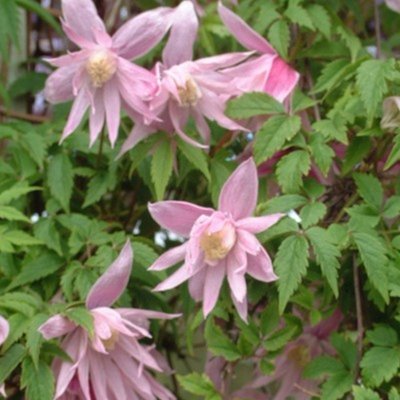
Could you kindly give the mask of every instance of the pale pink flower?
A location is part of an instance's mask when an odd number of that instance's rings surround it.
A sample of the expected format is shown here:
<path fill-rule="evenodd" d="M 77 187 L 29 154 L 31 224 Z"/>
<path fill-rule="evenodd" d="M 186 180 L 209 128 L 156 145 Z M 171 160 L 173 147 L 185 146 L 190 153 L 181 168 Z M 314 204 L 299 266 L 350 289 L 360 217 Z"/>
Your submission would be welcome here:
<path fill-rule="evenodd" d="M 94 331 L 93 337 L 84 329 L 62 315 L 54 315 L 38 329 L 47 340 L 64 336 L 62 347 L 71 358 L 72 362 L 56 359 L 52 366 L 57 380 L 55 399 L 72 400 L 97 400 L 114 399 L 153 400 L 157 399 L 170 400 L 176 398 L 165 388 L 159 384 L 147 368 L 160 372 L 169 371 L 161 355 L 151 346 L 144 346 L 138 341 L 144 337 L 150 338 L 148 318 L 170 319 L 178 316 L 154 311 L 129 308 L 112 309 L 108 307 L 117 300 L 125 289 L 129 279 L 133 258 L 131 245 L 128 241 L 116 260 L 91 288 L 86 300 L 86 306 L 93 317 Z"/>
<path fill-rule="evenodd" d="M 113 146 L 117 138 L 120 119 L 121 107 L 130 107 L 150 120 L 156 117 L 150 112 L 145 102 L 156 88 L 155 76 L 148 71 L 128 61 L 142 56 L 162 40 L 170 26 L 173 11 L 169 8 L 159 8 L 143 13 L 124 24 L 112 37 L 107 33 L 103 21 L 99 18 L 93 0 L 62 0 L 63 17 L 62 26 L 69 39 L 82 49 L 48 61 L 59 69 L 51 74 L 46 83 L 45 94 L 50 103 L 57 103 L 75 99 L 62 136 L 62 140 L 69 136 L 78 126 L 86 111 L 90 108 L 90 144 L 94 143 L 106 121 L 110 141 Z"/>
<path fill-rule="evenodd" d="M 7 338 L 9 334 L 9 324 L 7 320 L 3 317 L 0 314 L 0 346 L 4 343 Z M 5 386 L 4 388 L 4 383 L 2 384 L 0 384 L 0 395 L 4 397 L 6 397 Z"/>
<path fill-rule="evenodd" d="M 385 2 L 387 6 L 388 7 L 394 11 L 400 13 L 400 0 L 385 0 Z"/>
<path fill-rule="evenodd" d="M 224 6 L 220 0 L 218 6 L 218 10 L 220 17 L 225 25 L 232 34 L 246 49 L 255 51 L 262 55 L 257 55 L 251 58 L 247 61 L 233 68 L 224 70 L 224 73 L 234 79 L 235 83 L 242 92 L 263 91 L 274 97 L 281 102 L 292 92 L 297 83 L 300 75 L 282 59 L 268 41 L 256 32 L 237 15 Z"/>
<path fill-rule="evenodd" d="M 221 72 L 222 69 L 235 65 L 247 58 L 250 53 L 231 53 L 192 61 L 193 53 L 193 46 L 196 39 L 198 27 L 198 21 L 193 4 L 187 1 L 181 3 L 174 14 L 170 36 L 162 55 L 162 63 L 157 63 L 153 71 L 158 83 L 158 89 L 150 101 L 150 108 L 163 122 L 156 122 L 149 125 L 138 115 L 131 115 L 135 122 L 135 126 L 122 148 L 121 154 L 126 152 L 144 138 L 160 130 L 172 134 L 176 133 L 185 141 L 195 146 L 204 148 L 208 147 L 210 140 L 210 129 L 206 120 L 215 121 L 221 126 L 231 130 L 245 130 L 240 125 L 225 116 L 224 112 L 227 100 L 240 93 L 232 79 Z M 206 145 L 198 143 L 184 132 L 185 127 L 190 117 L 194 120 L 198 132 Z"/>
<path fill-rule="evenodd" d="M 231 291 L 231 297 L 242 319 L 247 320 L 247 290 L 245 277 L 246 273 L 258 280 L 269 282 L 278 279 L 273 271 L 271 258 L 254 235 L 269 228 L 281 218 L 284 214 L 275 214 L 258 217 L 252 217 L 257 202 L 258 188 L 257 170 L 253 159 L 249 159 L 237 168 L 224 185 L 220 194 L 218 211 L 181 201 L 164 201 L 149 205 L 149 210 L 152 216 L 161 226 L 189 239 L 187 242 L 166 252 L 157 259 L 150 269 L 156 271 L 165 269 L 183 260 L 184 264 L 168 278 L 157 286 L 155 290 L 161 291 L 173 288 L 189 279 L 189 290 L 192 297 L 197 301 L 203 300 L 203 312 L 205 317 L 212 311 L 217 301 L 222 284 L 226 275 Z"/>

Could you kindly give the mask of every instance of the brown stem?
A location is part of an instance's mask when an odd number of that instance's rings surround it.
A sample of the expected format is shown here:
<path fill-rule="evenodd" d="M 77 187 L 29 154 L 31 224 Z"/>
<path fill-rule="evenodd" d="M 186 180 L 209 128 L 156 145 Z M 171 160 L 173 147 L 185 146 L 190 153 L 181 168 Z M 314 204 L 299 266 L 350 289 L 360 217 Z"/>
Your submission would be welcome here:
<path fill-rule="evenodd" d="M 376 51 L 376 56 L 379 60 L 381 57 L 381 26 L 379 8 L 378 0 L 374 0 L 374 18 L 375 26 L 376 46 L 377 50 Z"/>
<path fill-rule="evenodd" d="M 27 113 L 11 110 L 9 110 L 2 106 L 0 106 L 0 115 L 6 116 L 11 118 L 23 120 L 35 123 L 41 123 L 49 121 L 49 118 L 44 116 L 35 115 Z"/>
<path fill-rule="evenodd" d="M 356 305 L 357 327 L 357 333 L 358 331 L 357 340 L 357 360 L 355 373 L 355 377 L 357 380 L 359 373 L 359 364 L 361 360 L 362 356 L 363 346 L 363 340 L 364 330 L 362 308 L 361 299 L 361 295 L 360 282 L 358 268 L 356 260 L 356 256 L 357 255 L 353 254 L 353 270 L 354 288 Z"/>

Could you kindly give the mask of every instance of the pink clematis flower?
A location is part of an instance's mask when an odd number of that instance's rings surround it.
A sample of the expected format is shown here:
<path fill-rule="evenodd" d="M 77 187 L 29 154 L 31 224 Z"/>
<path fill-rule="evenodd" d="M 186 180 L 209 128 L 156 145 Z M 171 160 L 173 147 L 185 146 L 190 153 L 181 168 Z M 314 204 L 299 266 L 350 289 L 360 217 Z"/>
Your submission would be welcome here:
<path fill-rule="evenodd" d="M 8 321 L 3 317 L 0 314 L 0 345 L 2 345 L 5 341 L 7 338 L 9 334 L 9 330 L 10 330 Z M 4 384 L 0 384 L 0 395 L 4 397 L 6 397 L 6 394 Z"/>
<path fill-rule="evenodd" d="M 282 59 L 268 41 L 256 32 L 237 15 L 227 8 L 219 0 L 218 9 L 220 17 L 225 25 L 235 38 L 247 49 L 255 51 L 262 55 L 252 57 L 247 61 L 235 67 L 225 70 L 224 73 L 233 78 L 237 86 L 242 92 L 261 91 L 265 92 L 274 97 L 282 103 L 293 90 L 297 83 L 300 75 Z"/>
<path fill-rule="evenodd" d="M 121 154 L 126 152 L 143 139 L 153 133 L 162 130 L 171 134 L 176 133 L 184 140 L 190 144 L 203 148 L 208 147 L 210 140 L 210 129 L 206 120 L 216 121 L 219 125 L 231 130 L 245 130 L 241 126 L 224 115 L 225 106 L 228 99 L 240 92 L 230 77 L 223 74 L 220 70 L 237 64 L 247 58 L 251 53 L 231 53 L 192 61 L 193 53 L 193 45 L 197 35 L 198 21 L 193 4 L 187 1 L 180 4 L 174 15 L 170 37 L 164 49 L 162 56 L 162 63 L 158 63 L 153 70 L 158 83 L 158 89 L 150 101 L 150 110 L 162 119 L 162 123 L 155 122 L 147 126 L 144 120 L 138 115 L 133 115 L 135 126 L 122 148 Z M 192 117 L 199 133 L 206 145 L 196 142 L 185 133 L 184 129 L 190 117 Z"/>
<path fill-rule="evenodd" d="M 270 282 L 278 279 L 273 271 L 271 259 L 254 235 L 269 228 L 281 218 L 284 214 L 275 214 L 259 217 L 252 217 L 257 202 L 258 188 L 257 170 L 253 159 L 249 159 L 237 168 L 224 185 L 220 194 L 218 211 L 181 201 L 164 201 L 149 205 L 149 210 L 153 218 L 162 226 L 179 235 L 189 238 L 187 242 L 166 252 L 157 259 L 150 269 L 156 271 L 165 269 L 183 260 L 184 264 L 168 278 L 157 286 L 154 290 L 161 291 L 170 289 L 189 279 L 189 292 L 196 301 L 203 300 L 203 312 L 205 317 L 212 311 L 216 304 L 223 281 L 226 275 L 231 291 L 231 297 L 242 319 L 247 320 L 246 273 L 259 281 Z"/>
<path fill-rule="evenodd" d="M 90 108 L 90 144 L 94 144 L 106 120 L 110 143 L 114 145 L 118 135 L 121 107 L 130 107 L 150 120 L 156 117 L 150 112 L 145 101 L 156 89 L 155 76 L 148 71 L 128 61 L 142 56 L 162 40 L 170 26 L 173 13 L 172 9 L 163 7 L 143 13 L 124 24 L 112 37 L 107 33 L 103 21 L 99 18 L 93 0 L 62 0 L 62 9 L 64 18 L 62 22 L 64 31 L 70 40 L 82 49 L 80 50 L 48 61 L 58 68 L 47 80 L 45 90 L 46 97 L 52 104 L 74 99 L 74 102 L 68 120 L 63 132 L 62 140 L 69 136 L 78 126 L 88 108 Z"/>
<path fill-rule="evenodd" d="M 149 324 L 148 318 L 170 319 L 179 316 L 153 311 L 129 308 L 112 309 L 108 307 L 117 300 L 124 290 L 129 280 L 133 257 L 131 246 L 128 241 L 116 260 L 91 288 L 86 300 L 86 306 L 93 317 L 94 333 L 91 337 L 88 332 L 65 317 L 60 315 L 53 316 L 38 329 L 47 340 L 64 336 L 62 347 L 70 357 L 72 362 L 57 360 L 53 363 L 53 370 L 57 379 L 55 399 L 74 400 L 134 399 L 143 400 L 157 399 L 170 400 L 175 398 L 169 391 L 156 381 L 154 377 L 145 369 L 149 368 L 157 372 L 168 371 L 168 367 L 162 356 L 151 346 L 144 346 L 138 341 L 144 337 L 152 337 L 148 331 Z"/>

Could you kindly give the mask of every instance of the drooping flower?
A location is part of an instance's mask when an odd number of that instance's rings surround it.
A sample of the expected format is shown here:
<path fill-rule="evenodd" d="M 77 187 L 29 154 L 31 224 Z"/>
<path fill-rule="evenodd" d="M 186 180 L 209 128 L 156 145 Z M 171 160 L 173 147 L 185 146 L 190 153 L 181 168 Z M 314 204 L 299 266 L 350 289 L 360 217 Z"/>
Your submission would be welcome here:
<path fill-rule="evenodd" d="M 3 317 L 0 314 L 0 346 L 4 343 L 7 338 L 9 334 L 9 330 L 10 330 L 8 321 Z M 1 396 L 6 397 L 5 387 L 4 386 L 4 382 L 3 385 L 0 381 L 0 395 L 3 395 Z"/>
<path fill-rule="evenodd" d="M 385 0 L 385 2 L 388 8 L 389 8 L 396 12 L 400 13 L 400 0 Z"/>
<path fill-rule="evenodd" d="M 245 277 L 246 273 L 259 281 L 270 282 L 278 279 L 273 271 L 271 258 L 254 235 L 269 228 L 281 218 L 284 214 L 275 214 L 258 217 L 252 217 L 257 202 L 258 188 L 257 170 L 254 161 L 250 158 L 237 168 L 224 185 L 221 191 L 218 210 L 211 209 L 180 201 L 164 201 L 148 205 L 152 216 L 161 226 L 189 239 L 183 244 L 166 252 L 157 259 L 150 269 L 156 271 L 165 269 L 183 260 L 184 264 L 168 278 L 157 286 L 155 290 L 161 291 L 173 288 L 189 279 L 189 290 L 192 297 L 197 301 L 203 300 L 203 312 L 205 317 L 214 309 L 225 276 L 227 276 L 232 299 L 242 319 L 246 321 L 247 315 L 246 281 Z"/>
<path fill-rule="evenodd" d="M 103 21 L 99 18 L 93 0 L 62 0 L 62 9 L 64 18 L 62 22 L 63 30 L 71 41 L 82 49 L 48 61 L 58 69 L 50 75 L 46 83 L 45 92 L 46 97 L 52 104 L 74 99 L 72 108 L 62 136 L 62 140 L 69 136 L 78 126 L 86 111 L 90 108 L 90 144 L 94 143 L 106 121 L 110 141 L 113 146 L 117 138 L 120 119 L 121 107 L 130 107 L 151 121 L 155 116 L 150 112 L 145 102 L 157 87 L 152 73 L 128 61 L 143 55 L 160 42 L 170 27 L 173 10 L 165 7 L 145 12 L 125 23 L 112 37 L 107 33 Z"/>
<path fill-rule="evenodd" d="M 281 102 L 290 94 L 298 82 L 299 74 L 282 59 L 268 41 L 256 32 L 237 15 L 224 6 L 220 0 L 218 6 L 218 10 L 220 17 L 227 28 L 231 33 L 246 49 L 255 51 L 259 54 L 231 69 L 224 70 L 224 73 L 234 79 L 236 85 L 244 92 L 263 91 L 274 97 Z"/>
<path fill-rule="evenodd" d="M 383 103 L 383 116 L 381 120 L 381 127 L 384 129 L 390 129 L 392 130 L 400 127 L 400 96 L 392 96 L 385 99 Z"/>
<path fill-rule="evenodd" d="M 116 260 L 91 288 L 86 300 L 86 306 L 93 318 L 94 332 L 92 336 L 84 329 L 62 315 L 54 315 L 38 329 L 46 339 L 63 337 L 62 346 L 73 362 L 62 361 L 57 358 L 52 365 L 57 380 L 55 399 L 73 400 L 135 399 L 144 400 L 153 399 L 170 400 L 176 398 L 154 378 L 147 368 L 160 372 L 167 371 L 166 363 L 153 346 L 144 346 L 139 341 L 142 337 L 150 338 L 148 319 L 153 318 L 169 319 L 178 316 L 154 311 L 129 308 L 119 308 L 115 309 L 109 308 L 120 296 L 125 289 L 129 279 L 132 265 L 133 255 L 131 246 L 128 241 Z"/>
<path fill-rule="evenodd" d="M 162 63 L 157 63 L 154 70 L 158 85 L 158 90 L 152 97 L 150 101 L 150 109 L 161 119 L 161 123 L 156 121 L 148 126 L 139 115 L 133 115 L 135 125 L 130 135 L 122 147 L 121 154 L 126 152 L 144 138 L 161 129 L 171 134 L 176 133 L 185 141 L 195 146 L 206 148 L 210 141 L 210 129 L 206 120 L 216 121 L 220 126 L 233 130 L 244 130 L 241 126 L 224 115 L 226 101 L 233 96 L 240 93 L 231 78 L 221 73 L 222 69 L 235 65 L 248 57 L 250 53 L 231 53 L 192 61 L 193 55 L 193 46 L 197 35 L 198 21 L 194 7 L 191 2 L 182 2 L 174 14 L 170 36 L 162 55 Z M 205 144 L 198 143 L 186 134 L 184 130 L 190 116 L 194 121 L 197 129 Z"/>

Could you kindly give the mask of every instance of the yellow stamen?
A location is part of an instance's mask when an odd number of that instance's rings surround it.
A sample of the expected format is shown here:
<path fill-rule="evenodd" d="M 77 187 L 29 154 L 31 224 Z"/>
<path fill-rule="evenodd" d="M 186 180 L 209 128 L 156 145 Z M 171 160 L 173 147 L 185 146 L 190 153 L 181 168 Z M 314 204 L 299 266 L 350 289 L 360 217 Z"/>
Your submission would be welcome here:
<path fill-rule="evenodd" d="M 110 53 L 106 51 L 99 51 L 90 56 L 90 57 L 86 64 L 86 71 L 88 72 L 92 85 L 97 88 L 101 88 L 106 82 L 110 80 L 116 71 L 117 68 L 116 61 Z"/>
<path fill-rule="evenodd" d="M 186 80 L 184 87 L 178 87 L 178 92 L 181 103 L 182 106 L 187 107 L 196 105 L 198 101 L 201 97 L 201 93 L 195 81 L 190 77 Z"/>
<path fill-rule="evenodd" d="M 106 350 L 109 351 L 113 350 L 115 348 L 115 344 L 118 342 L 119 336 L 119 332 L 117 331 L 112 331 L 110 338 L 102 340 L 102 342 Z"/>
<path fill-rule="evenodd" d="M 205 260 L 211 262 L 220 260 L 226 257 L 226 256 L 232 248 L 235 242 L 236 236 L 234 230 L 230 227 L 225 228 L 215 233 L 210 233 L 206 232 L 201 236 L 200 241 L 200 248 L 204 251 L 205 255 Z"/>

